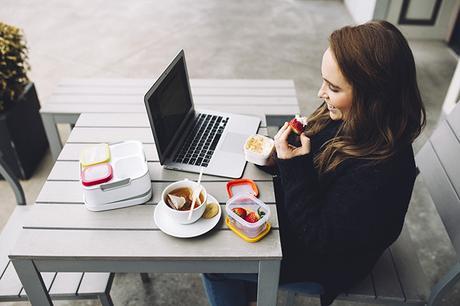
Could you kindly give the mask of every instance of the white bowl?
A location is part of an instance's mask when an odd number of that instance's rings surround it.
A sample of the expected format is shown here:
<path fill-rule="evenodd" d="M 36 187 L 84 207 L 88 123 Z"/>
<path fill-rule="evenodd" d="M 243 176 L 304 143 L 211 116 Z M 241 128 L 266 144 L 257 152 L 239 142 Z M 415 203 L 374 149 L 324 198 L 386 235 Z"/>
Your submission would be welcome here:
<path fill-rule="evenodd" d="M 190 220 L 188 220 L 189 210 L 185 211 L 182 211 L 171 208 L 165 201 L 167 194 L 168 194 L 175 189 L 187 187 L 195 190 L 199 186 L 196 182 L 185 179 L 180 181 L 175 182 L 167 186 L 163 191 L 161 196 L 161 200 L 162 204 L 166 206 L 165 210 L 172 220 L 180 224 L 190 224 L 196 222 L 203 214 L 206 207 L 207 197 L 207 193 L 205 188 L 201 184 L 201 193 L 204 193 L 204 200 L 202 204 L 192 210 L 192 215 Z"/>

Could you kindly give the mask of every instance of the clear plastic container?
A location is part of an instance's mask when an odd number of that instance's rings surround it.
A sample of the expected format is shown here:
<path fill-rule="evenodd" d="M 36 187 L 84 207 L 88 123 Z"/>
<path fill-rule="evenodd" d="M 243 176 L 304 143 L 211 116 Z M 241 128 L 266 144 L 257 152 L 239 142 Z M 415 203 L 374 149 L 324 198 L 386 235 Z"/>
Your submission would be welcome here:
<path fill-rule="evenodd" d="M 253 163 L 257 165 L 263 166 L 268 164 L 270 156 L 274 150 L 274 140 L 262 135 L 257 134 L 249 137 L 246 141 L 244 147 L 245 157 L 247 161 Z"/>
<path fill-rule="evenodd" d="M 240 232 L 239 233 L 250 239 L 255 238 L 261 234 L 265 230 L 268 225 L 267 221 L 269 220 L 270 216 L 270 210 L 268 206 L 263 202 L 251 194 L 237 194 L 228 200 L 226 204 L 226 211 L 229 219 L 229 223 L 236 229 Z M 236 208 L 241 208 L 245 209 L 247 214 L 254 213 L 261 216 L 260 217 L 257 222 L 251 223 L 242 218 L 233 211 Z"/>

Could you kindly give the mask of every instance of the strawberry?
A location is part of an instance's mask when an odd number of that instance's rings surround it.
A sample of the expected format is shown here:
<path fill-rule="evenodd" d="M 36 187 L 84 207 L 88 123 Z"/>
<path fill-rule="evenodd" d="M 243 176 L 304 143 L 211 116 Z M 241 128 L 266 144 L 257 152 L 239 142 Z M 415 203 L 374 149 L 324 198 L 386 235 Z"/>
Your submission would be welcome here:
<path fill-rule="evenodd" d="M 236 214 L 243 219 L 245 219 L 247 215 L 247 211 L 244 208 L 240 207 L 235 207 L 237 208 L 233 208 L 232 211 Z"/>
<path fill-rule="evenodd" d="M 298 115 L 296 115 L 296 117 L 290 120 L 289 124 L 295 133 L 299 135 L 303 132 L 307 124 L 307 120 L 305 117 L 301 117 Z"/>
<path fill-rule="evenodd" d="M 244 219 L 246 219 L 244 220 L 250 223 L 254 223 L 258 221 L 260 219 L 258 215 L 254 212 L 250 212 Z"/>
<path fill-rule="evenodd" d="M 301 123 L 294 118 L 289 122 L 289 124 L 295 133 L 300 135 L 302 133 L 303 129 L 303 127 Z"/>

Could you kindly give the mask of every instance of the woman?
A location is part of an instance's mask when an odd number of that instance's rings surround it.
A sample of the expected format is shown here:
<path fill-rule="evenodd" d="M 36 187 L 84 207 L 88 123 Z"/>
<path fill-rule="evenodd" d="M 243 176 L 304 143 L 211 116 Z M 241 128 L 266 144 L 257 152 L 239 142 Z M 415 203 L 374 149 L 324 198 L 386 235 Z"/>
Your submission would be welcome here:
<path fill-rule="evenodd" d="M 321 294 L 322 305 L 330 305 L 337 295 L 352 287 L 368 275 L 384 250 L 394 242 L 400 234 L 410 199 L 416 175 L 415 163 L 411 144 L 420 133 L 425 123 L 425 112 L 417 85 L 414 59 L 406 40 L 396 27 L 385 21 L 374 21 L 362 25 L 342 28 L 332 33 L 329 40 L 329 47 L 324 53 L 321 68 L 323 82 L 318 94 L 324 103 L 309 117 L 309 122 L 297 146 L 287 143 L 292 130 L 286 122 L 275 137 L 277 171 L 280 182 L 276 189 L 278 214 L 283 254 L 280 276 L 280 284 L 305 282 L 310 289 Z M 224 296 L 229 305 L 239 305 L 231 298 L 239 294 L 248 300 L 238 302 L 244 304 L 254 300 L 254 284 L 246 282 L 253 279 L 233 280 L 240 275 L 204 275 L 205 285 L 212 305 L 227 305 L 220 299 Z"/>

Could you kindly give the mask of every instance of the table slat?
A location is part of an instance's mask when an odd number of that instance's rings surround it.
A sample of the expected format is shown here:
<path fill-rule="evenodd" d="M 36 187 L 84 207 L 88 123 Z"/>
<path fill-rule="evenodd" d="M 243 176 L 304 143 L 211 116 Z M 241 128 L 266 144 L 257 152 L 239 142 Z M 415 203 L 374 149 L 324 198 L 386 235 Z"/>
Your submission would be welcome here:
<path fill-rule="evenodd" d="M 46 181 L 36 201 L 38 203 L 83 203 L 83 196 L 82 187 L 79 181 Z M 225 182 L 203 182 L 203 186 L 206 188 L 207 192 L 216 198 L 221 203 L 225 203 L 228 198 Z M 259 197 L 264 203 L 271 204 L 275 203 L 275 198 L 272 183 L 271 181 L 261 181 L 257 183 L 260 193 Z M 153 195 L 152 199 L 147 202 L 149 203 L 157 203 L 160 199 L 162 190 L 170 183 L 166 182 L 154 182 L 152 185 L 152 191 Z"/>
<path fill-rule="evenodd" d="M 210 105 L 247 105 L 247 104 L 264 106 L 265 105 L 289 105 L 298 106 L 297 99 L 295 96 L 266 96 L 262 97 L 258 96 L 207 96 L 193 95 L 193 102 L 197 108 L 206 108 Z M 63 94 L 51 96 L 46 102 L 46 104 L 108 104 L 112 105 L 116 104 L 140 104 L 144 105 L 144 94 L 122 95 L 123 96 L 88 94 L 83 95 Z"/>
<path fill-rule="evenodd" d="M 50 103 L 43 106 L 40 111 L 41 113 L 64 114 L 98 113 L 105 113 L 109 112 L 118 113 L 146 113 L 145 105 L 139 105 L 119 104 L 114 105 L 92 104 L 52 104 Z M 208 105 L 202 110 L 212 110 L 220 112 L 225 112 L 237 114 L 248 115 L 259 117 L 262 121 L 263 125 L 265 125 L 265 114 L 271 114 L 288 115 L 298 113 L 299 111 L 298 107 L 294 105 L 214 105 Z"/>
<path fill-rule="evenodd" d="M 64 260 L 80 259 L 111 260 L 133 259 L 140 260 L 214 260 L 242 260 L 242 253 L 245 260 L 259 260 L 280 259 L 282 255 L 278 230 L 271 230 L 268 235 L 256 243 L 248 243 L 229 230 L 213 230 L 206 234 L 198 237 L 187 239 L 181 239 L 169 236 L 159 231 L 144 231 L 120 230 L 116 231 L 104 230 L 53 230 L 23 229 L 17 244 L 11 254 L 11 258 L 34 258 L 49 259 L 58 257 Z"/>
<path fill-rule="evenodd" d="M 85 128 L 74 128 L 68 139 L 67 143 L 102 143 L 100 142 L 108 143 L 112 143 L 129 140 L 137 140 L 145 144 L 148 143 L 152 144 L 154 141 L 153 135 L 151 129 L 147 127 L 116 127 L 108 128 L 110 127 Z M 265 135 L 267 133 L 265 128 L 260 128 L 258 133 Z"/>
<path fill-rule="evenodd" d="M 108 143 L 113 143 L 121 141 L 132 140 L 137 140 L 143 143 L 154 143 L 153 135 L 151 129 L 146 127 L 111 127 L 113 128 L 105 127 L 107 128 L 101 127 L 93 128 L 87 127 L 89 128 L 74 128 L 68 139 L 68 143 L 99 143 L 103 142 Z M 259 132 L 261 134 L 266 134 L 266 129 L 260 127 Z"/>
<path fill-rule="evenodd" d="M 287 88 L 294 87 L 294 83 L 292 80 L 280 79 L 190 79 L 190 84 L 192 88 L 199 87 L 267 87 Z M 155 82 L 156 78 L 146 79 L 118 78 L 66 78 L 59 82 L 58 86 L 112 86 L 116 87 L 125 86 L 151 86 Z"/>
<path fill-rule="evenodd" d="M 24 220 L 24 228 L 51 229 L 100 229 L 115 230 L 119 229 L 132 230 L 157 230 L 158 226 L 155 224 L 153 216 L 157 205 L 140 205 L 119 209 L 100 212 L 94 212 L 87 210 L 85 206 L 80 204 L 56 205 L 58 204 L 36 204 L 33 210 L 33 217 Z M 274 204 L 268 204 L 272 214 L 270 220 L 273 230 L 278 228 L 276 208 Z M 224 203 L 221 205 L 222 213 L 221 222 L 215 227 L 218 229 L 228 229 L 223 221 L 227 215 Z"/>
<path fill-rule="evenodd" d="M 153 181 L 165 181 L 170 182 L 180 180 L 186 177 L 192 180 L 197 180 L 199 175 L 194 173 L 188 173 L 180 171 L 170 170 L 163 168 L 159 162 L 149 162 L 147 163 L 150 174 L 150 179 Z M 78 181 L 80 178 L 80 167 L 78 161 L 57 161 L 49 174 L 48 180 L 74 180 Z M 262 171 L 253 164 L 248 163 L 243 173 L 243 177 L 248 177 L 255 181 L 259 181 L 263 180 L 268 181 L 272 181 L 272 176 Z M 222 181 L 226 182 L 232 179 L 223 177 L 219 177 L 208 175 L 203 175 L 202 180 L 205 181 Z"/>
<path fill-rule="evenodd" d="M 77 140 L 81 140 L 83 142 L 74 142 L 70 138 L 64 147 L 59 157 L 60 160 L 79 160 L 81 151 L 86 148 L 90 147 L 92 143 L 99 143 L 93 141 L 89 144 L 83 137 L 90 135 L 94 135 L 103 142 L 110 143 L 117 142 L 121 137 L 117 137 L 117 132 L 122 129 L 125 130 L 123 137 L 132 137 L 126 139 L 133 140 L 140 140 L 145 139 L 153 142 L 149 143 L 143 143 L 144 151 L 148 161 L 159 161 L 157 151 L 153 140 L 152 133 L 149 127 L 135 127 L 125 126 L 124 128 L 92 127 L 75 127 L 72 132 L 78 136 L 72 137 Z M 258 134 L 267 135 L 267 128 L 260 127 L 258 130 Z M 108 140 L 103 140 L 104 135 L 108 135 L 108 138 L 118 140 L 112 142 Z"/>
<path fill-rule="evenodd" d="M 245 97 L 258 96 L 266 97 L 275 96 L 296 96 L 295 88 L 272 88 L 268 87 L 262 88 L 234 87 L 230 88 L 222 87 L 192 87 L 191 90 L 193 95 L 202 96 L 247 96 Z M 59 86 L 53 91 L 53 95 L 67 94 L 76 95 L 85 95 L 89 94 L 94 95 L 111 95 L 115 96 L 126 95 L 144 95 L 149 90 L 150 86 L 132 87 L 96 86 Z"/>
<path fill-rule="evenodd" d="M 79 161 L 80 157 L 80 152 L 85 149 L 91 146 L 93 144 L 83 143 L 67 143 L 63 148 L 58 158 L 59 161 Z M 155 144 L 143 144 L 144 152 L 146 156 L 147 161 L 153 162 L 154 161 L 159 161 L 158 155 L 156 149 Z"/>

